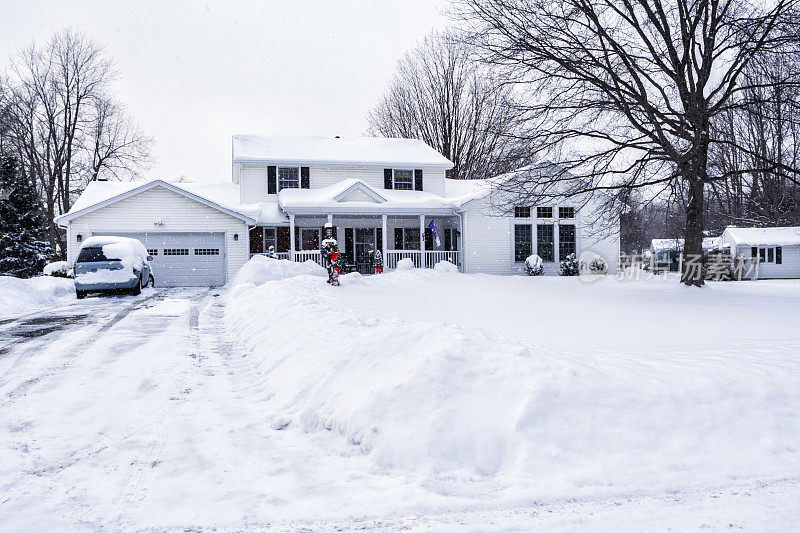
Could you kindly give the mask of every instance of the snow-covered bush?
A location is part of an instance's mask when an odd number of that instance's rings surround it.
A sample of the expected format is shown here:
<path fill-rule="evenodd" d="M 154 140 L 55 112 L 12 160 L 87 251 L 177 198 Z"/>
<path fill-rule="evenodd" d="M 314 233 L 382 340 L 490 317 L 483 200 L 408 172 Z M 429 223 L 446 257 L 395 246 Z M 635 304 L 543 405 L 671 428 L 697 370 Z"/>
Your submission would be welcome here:
<path fill-rule="evenodd" d="M 27 279 L 22 279 L 15 277 L 1 275 L 0 280 L 0 320 L 17 315 L 27 313 L 46 306 L 51 306 L 61 300 L 72 301 L 75 296 L 73 280 L 61 279 L 49 276 L 40 276 Z"/>
<path fill-rule="evenodd" d="M 411 270 L 415 268 L 413 261 L 411 258 L 405 258 L 398 261 L 396 268 L 398 270 Z"/>
<path fill-rule="evenodd" d="M 577 259 L 575 253 L 569 253 L 566 258 L 560 261 L 560 275 L 565 276 L 575 276 L 579 275 L 579 264 Z"/>
<path fill-rule="evenodd" d="M 537 276 L 543 274 L 543 262 L 541 258 L 537 255 L 532 255 L 527 257 L 525 261 L 525 273 L 529 276 Z"/>
<path fill-rule="evenodd" d="M 58 261 L 47 264 L 42 271 L 45 276 L 49 276 L 67 278 L 72 278 L 73 274 L 72 269 L 67 261 Z"/>
<path fill-rule="evenodd" d="M 588 263 L 588 266 L 590 273 L 598 275 L 605 274 L 608 269 L 608 265 L 605 259 L 601 256 L 597 256 Z"/>
<path fill-rule="evenodd" d="M 434 270 L 441 272 L 445 272 L 456 273 L 458 272 L 458 267 L 449 261 L 441 261 L 435 264 Z"/>

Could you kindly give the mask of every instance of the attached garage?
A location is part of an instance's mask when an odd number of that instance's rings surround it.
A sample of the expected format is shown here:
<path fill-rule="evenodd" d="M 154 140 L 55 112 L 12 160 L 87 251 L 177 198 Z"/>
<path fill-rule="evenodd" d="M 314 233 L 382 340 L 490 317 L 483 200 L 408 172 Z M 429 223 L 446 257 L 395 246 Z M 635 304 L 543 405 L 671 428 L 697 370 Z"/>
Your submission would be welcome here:
<path fill-rule="evenodd" d="M 93 235 L 115 235 L 136 238 L 144 244 L 153 258 L 152 268 L 157 287 L 198 286 L 220 286 L 225 284 L 249 258 L 248 231 L 256 223 L 254 218 L 218 203 L 187 188 L 203 189 L 199 184 L 172 184 L 158 180 L 141 185 L 133 183 L 99 182 L 92 183 L 69 213 L 58 218 L 59 224 L 66 227 L 68 236 L 68 260 L 73 262 L 83 240 Z M 233 190 L 227 191 L 216 184 L 210 190 L 216 195 L 223 195 L 232 203 L 238 196 L 238 189 L 231 183 Z"/>
<path fill-rule="evenodd" d="M 144 244 L 152 258 L 152 269 L 156 287 L 201 286 L 220 286 L 226 284 L 226 271 L 225 234 L 220 232 L 178 232 L 174 233 L 160 232 L 136 233 L 122 233 L 118 232 L 114 235 L 135 238 Z"/>

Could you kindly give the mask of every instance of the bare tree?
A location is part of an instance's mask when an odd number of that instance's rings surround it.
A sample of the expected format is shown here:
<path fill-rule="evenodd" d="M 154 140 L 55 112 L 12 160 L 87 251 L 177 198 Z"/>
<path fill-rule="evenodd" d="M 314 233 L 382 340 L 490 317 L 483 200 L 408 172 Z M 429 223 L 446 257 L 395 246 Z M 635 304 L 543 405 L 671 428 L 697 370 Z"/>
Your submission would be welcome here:
<path fill-rule="evenodd" d="M 504 68 L 505 81 L 528 88 L 524 111 L 530 123 L 527 136 L 539 154 L 547 154 L 559 163 L 564 171 L 546 181 L 561 193 L 576 194 L 599 191 L 623 192 L 639 188 L 658 193 L 664 190 L 685 193 L 685 252 L 699 257 L 702 251 L 704 193 L 709 183 L 726 177 L 708 173 L 709 148 L 714 145 L 737 143 L 712 126 L 730 110 L 746 106 L 755 84 L 742 75 L 754 58 L 787 52 L 795 43 L 792 18 L 796 0 L 777 0 L 768 4 L 734 0 L 459 0 L 459 15 L 468 22 L 468 38 L 480 48 L 484 62 Z M 789 179 L 796 180 L 796 171 L 783 163 L 737 145 L 758 169 L 781 169 Z M 703 284 L 700 266 L 686 261 L 681 281 L 692 286 Z M 531 185 L 510 179 L 508 191 L 526 195 L 538 192 Z M 795 86 L 795 72 L 771 81 L 772 86 Z M 619 207 L 615 194 L 610 194 L 609 207 Z"/>
<path fill-rule="evenodd" d="M 435 148 L 455 163 L 448 176 L 456 179 L 487 178 L 531 163 L 531 154 L 526 143 L 520 140 L 516 134 L 519 130 L 520 123 L 511 104 L 511 89 L 494 83 L 490 71 L 473 61 L 465 45 L 450 35 L 438 33 L 430 36 L 416 49 L 410 52 L 399 62 L 396 73 L 382 99 L 368 116 L 370 133 L 389 137 L 418 138 Z"/>
<path fill-rule="evenodd" d="M 37 184 L 51 225 L 50 237 L 53 250 L 59 245 L 58 231 L 51 219 L 69 210 L 75 193 L 80 191 L 90 181 L 105 173 L 117 176 L 134 173 L 146 159 L 149 141 L 111 98 L 109 85 L 115 77 L 113 65 L 102 48 L 83 34 L 72 30 L 60 30 L 41 48 L 34 43 L 23 49 L 13 60 L 7 80 L 7 90 L 11 93 L 6 102 L 10 121 L 10 136 L 24 173 Z"/>

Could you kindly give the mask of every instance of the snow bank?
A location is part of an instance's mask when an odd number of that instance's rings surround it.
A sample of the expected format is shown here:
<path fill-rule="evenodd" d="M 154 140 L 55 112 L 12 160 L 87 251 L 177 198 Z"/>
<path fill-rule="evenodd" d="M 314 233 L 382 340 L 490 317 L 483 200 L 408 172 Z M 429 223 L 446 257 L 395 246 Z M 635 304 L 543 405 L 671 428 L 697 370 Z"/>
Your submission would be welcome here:
<path fill-rule="evenodd" d="M 533 286 L 523 277 L 453 276 L 430 270 L 418 269 L 364 278 L 360 284 L 335 288 L 307 275 L 265 284 L 230 298 L 224 321 L 229 334 L 248 353 L 242 364 L 250 384 L 259 393 L 264 422 L 276 430 L 327 431 L 340 435 L 379 472 L 420 478 L 425 486 L 476 496 L 482 489 L 522 496 L 580 497 L 720 484 L 731 481 L 786 476 L 800 465 L 799 394 L 794 373 L 798 357 L 786 355 L 755 364 L 751 353 L 740 354 L 717 338 L 667 346 L 630 340 L 642 326 L 640 303 L 659 300 L 669 321 L 681 321 L 685 317 L 686 293 L 677 283 L 580 284 L 571 278 L 548 278 Z M 530 306 L 541 300 L 549 303 L 548 317 L 531 319 Z M 719 309 L 731 302 L 711 297 L 707 309 Z M 658 331 L 677 329 L 676 323 L 658 324 Z M 577 302 L 588 308 L 576 315 Z"/>
<path fill-rule="evenodd" d="M 312 276 L 300 276 L 277 283 L 267 283 L 232 297 L 227 308 L 226 325 L 253 355 L 253 384 L 264 392 L 267 422 L 277 430 L 294 424 L 306 431 L 334 430 L 372 457 L 381 468 L 419 469 L 435 473 L 465 471 L 467 475 L 495 473 L 512 458 L 509 453 L 515 448 L 514 426 L 518 423 L 519 411 L 530 395 L 536 368 L 542 368 L 523 345 L 494 336 L 454 325 L 428 324 L 406 324 L 396 321 L 365 318 L 337 309 L 336 294 L 347 287 L 335 288 Z"/>
<path fill-rule="evenodd" d="M 70 279 L 46 276 L 24 279 L 7 276 L 0 276 L 0 319 L 4 319 L 29 312 L 45 306 L 53 304 L 62 299 L 74 298 L 74 282 Z"/>
<path fill-rule="evenodd" d="M 235 296 L 268 282 L 281 280 L 303 275 L 327 278 L 327 271 L 314 261 L 308 260 L 302 263 L 256 255 L 252 258 L 239 270 L 231 283 L 231 296 Z"/>

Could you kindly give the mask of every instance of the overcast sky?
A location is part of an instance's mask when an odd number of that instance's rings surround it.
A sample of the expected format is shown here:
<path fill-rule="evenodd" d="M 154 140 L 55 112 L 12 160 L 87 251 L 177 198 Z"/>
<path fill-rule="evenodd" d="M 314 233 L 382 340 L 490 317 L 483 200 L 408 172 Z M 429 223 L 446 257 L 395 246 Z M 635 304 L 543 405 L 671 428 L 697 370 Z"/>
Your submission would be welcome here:
<path fill-rule="evenodd" d="M 33 40 L 44 41 L 59 27 L 70 26 L 81 30 L 106 47 L 121 75 L 116 85 L 119 100 L 127 106 L 138 123 L 156 142 L 153 155 L 156 163 L 146 176 L 171 179 L 184 175 L 195 181 L 230 180 L 230 141 L 233 133 L 248 133 L 357 136 L 365 133 L 367 111 L 378 101 L 398 60 L 428 33 L 448 25 L 443 0 L 301 1 L 213 1 L 209 2 L 75 1 L 0 1 L 3 30 L 0 34 L 0 55 L 4 63 L 18 49 Z"/>

